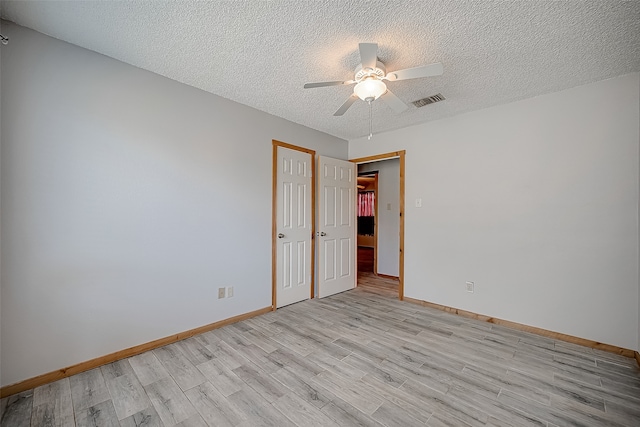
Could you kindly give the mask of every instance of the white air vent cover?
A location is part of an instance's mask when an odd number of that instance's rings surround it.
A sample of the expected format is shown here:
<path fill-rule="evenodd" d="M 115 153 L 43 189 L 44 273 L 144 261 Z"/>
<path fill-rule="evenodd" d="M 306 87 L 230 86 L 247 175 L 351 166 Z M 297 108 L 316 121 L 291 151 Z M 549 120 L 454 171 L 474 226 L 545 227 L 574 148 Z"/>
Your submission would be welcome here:
<path fill-rule="evenodd" d="M 431 104 L 441 101 L 445 100 L 445 98 L 442 94 L 438 93 L 438 94 L 425 98 L 414 101 L 411 103 L 414 105 L 418 108 Z"/>

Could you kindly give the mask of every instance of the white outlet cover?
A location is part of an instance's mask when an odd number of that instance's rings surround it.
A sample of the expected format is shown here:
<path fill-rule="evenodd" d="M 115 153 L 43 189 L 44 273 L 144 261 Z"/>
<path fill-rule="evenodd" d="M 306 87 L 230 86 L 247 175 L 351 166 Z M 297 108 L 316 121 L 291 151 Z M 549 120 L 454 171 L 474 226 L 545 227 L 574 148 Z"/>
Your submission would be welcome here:
<path fill-rule="evenodd" d="M 474 282 L 467 281 L 466 284 L 466 288 L 468 293 L 469 292 L 473 293 L 474 291 Z"/>
<path fill-rule="evenodd" d="M 232 286 L 231 287 L 227 287 L 226 290 L 227 297 L 230 298 L 234 296 L 234 290 Z"/>
<path fill-rule="evenodd" d="M 416 198 L 415 201 L 415 207 L 420 208 L 422 207 L 422 199 L 420 198 Z"/>

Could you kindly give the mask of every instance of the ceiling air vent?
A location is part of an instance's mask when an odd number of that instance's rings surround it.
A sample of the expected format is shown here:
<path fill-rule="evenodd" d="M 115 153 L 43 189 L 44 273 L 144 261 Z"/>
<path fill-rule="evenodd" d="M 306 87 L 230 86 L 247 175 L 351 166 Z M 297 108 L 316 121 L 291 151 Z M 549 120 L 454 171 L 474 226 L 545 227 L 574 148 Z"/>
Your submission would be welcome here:
<path fill-rule="evenodd" d="M 442 94 L 438 93 L 438 94 L 425 98 L 414 101 L 411 103 L 414 105 L 418 108 L 441 101 L 445 100 L 445 98 Z"/>

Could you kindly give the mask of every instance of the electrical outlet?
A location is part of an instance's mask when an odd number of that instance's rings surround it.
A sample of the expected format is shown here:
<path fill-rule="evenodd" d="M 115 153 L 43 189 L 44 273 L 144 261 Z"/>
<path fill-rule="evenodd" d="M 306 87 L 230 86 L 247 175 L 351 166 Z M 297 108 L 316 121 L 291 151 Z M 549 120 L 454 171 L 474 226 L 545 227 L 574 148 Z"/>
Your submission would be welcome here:
<path fill-rule="evenodd" d="M 225 297 L 225 288 L 223 287 L 218 289 L 218 299 L 226 298 Z"/>
<path fill-rule="evenodd" d="M 467 281 L 466 284 L 466 288 L 467 292 L 471 292 L 472 294 L 474 291 L 474 282 Z"/>
<path fill-rule="evenodd" d="M 417 208 L 421 208 L 422 206 L 422 199 L 420 198 L 416 198 L 415 201 L 415 207 Z"/>
<path fill-rule="evenodd" d="M 227 293 L 227 297 L 230 298 L 234 296 L 234 290 L 233 286 L 231 286 L 226 288 Z"/>

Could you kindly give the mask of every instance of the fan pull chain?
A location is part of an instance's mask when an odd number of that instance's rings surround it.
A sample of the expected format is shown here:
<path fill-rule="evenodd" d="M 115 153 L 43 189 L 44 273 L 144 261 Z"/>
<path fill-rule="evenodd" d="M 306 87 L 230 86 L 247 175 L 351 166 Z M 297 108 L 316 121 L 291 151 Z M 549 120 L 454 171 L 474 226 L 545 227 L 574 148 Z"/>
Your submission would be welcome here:
<path fill-rule="evenodd" d="M 368 101 L 369 107 L 369 115 L 370 123 L 368 140 L 370 140 L 372 137 L 372 101 L 370 100 Z"/>

